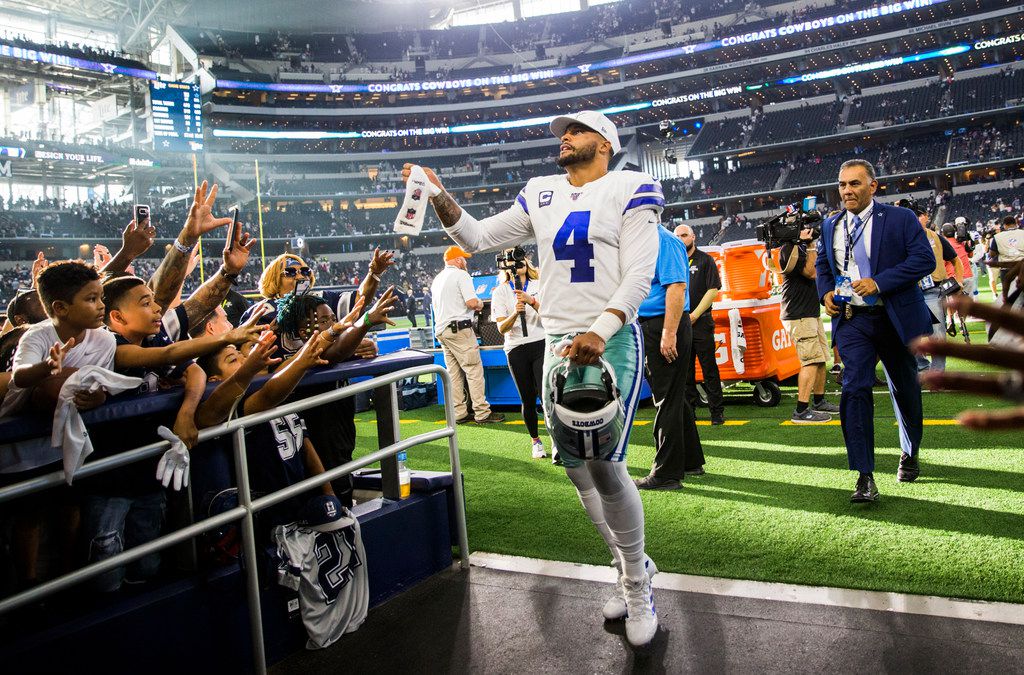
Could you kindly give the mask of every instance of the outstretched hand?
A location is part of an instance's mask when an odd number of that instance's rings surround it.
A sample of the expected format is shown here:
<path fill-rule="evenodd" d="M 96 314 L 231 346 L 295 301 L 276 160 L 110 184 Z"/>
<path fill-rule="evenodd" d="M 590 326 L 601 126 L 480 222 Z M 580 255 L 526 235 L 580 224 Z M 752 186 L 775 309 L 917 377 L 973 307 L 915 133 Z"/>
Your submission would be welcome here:
<path fill-rule="evenodd" d="M 154 244 L 156 233 L 156 229 L 151 224 L 151 219 L 146 219 L 142 223 L 138 223 L 134 220 L 130 221 L 122 233 L 122 248 L 131 260 L 133 260 L 143 255 Z"/>
<path fill-rule="evenodd" d="M 373 250 L 373 255 L 370 264 L 370 272 L 380 277 L 390 267 L 394 264 L 394 260 L 395 252 L 386 250 L 382 251 L 377 247 Z"/>
<path fill-rule="evenodd" d="M 241 224 L 235 230 L 233 241 L 226 241 L 222 254 L 225 271 L 232 274 L 236 274 L 242 271 L 247 264 L 249 259 L 251 250 L 257 241 L 247 233 L 243 231 Z"/>
<path fill-rule="evenodd" d="M 976 374 L 941 372 L 928 372 L 921 375 L 921 382 L 933 390 L 959 391 L 975 393 L 1002 399 L 1017 404 L 1016 408 L 993 411 L 964 411 L 957 417 L 960 423 L 972 429 L 991 430 L 1024 428 L 1024 351 L 1017 348 L 986 345 L 970 345 L 925 338 L 912 344 L 913 351 L 919 354 L 952 356 L 977 363 L 1002 367 L 1009 371 L 996 374 Z M 949 306 L 964 316 L 973 316 L 987 321 L 996 327 L 1024 337 L 1024 312 L 978 303 L 965 296 L 949 298 Z"/>
<path fill-rule="evenodd" d="M 193 202 L 190 208 L 183 230 L 183 234 L 188 241 L 182 242 L 187 245 L 191 243 L 193 244 L 203 235 L 217 228 L 227 225 L 232 222 L 232 217 L 223 217 L 219 218 L 214 216 L 212 210 L 218 191 L 218 185 L 214 184 L 208 191 L 208 183 L 204 180 L 200 186 L 196 188 Z"/>
<path fill-rule="evenodd" d="M 31 270 L 31 279 L 32 287 L 36 289 L 37 279 L 40 272 L 47 267 L 49 263 L 42 251 L 39 251 L 36 258 L 33 262 Z"/>

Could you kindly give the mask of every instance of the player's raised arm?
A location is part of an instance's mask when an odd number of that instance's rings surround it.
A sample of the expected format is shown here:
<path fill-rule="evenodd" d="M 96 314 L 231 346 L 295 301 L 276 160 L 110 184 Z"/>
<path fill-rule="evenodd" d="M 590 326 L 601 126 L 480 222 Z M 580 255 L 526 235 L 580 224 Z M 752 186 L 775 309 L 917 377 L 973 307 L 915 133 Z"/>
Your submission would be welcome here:
<path fill-rule="evenodd" d="M 434 171 L 426 167 L 422 167 L 428 178 L 432 183 L 441 189 L 441 193 L 429 200 L 448 234 L 465 250 L 471 253 L 507 247 L 525 241 L 534 235 L 526 201 L 522 191 L 509 209 L 490 217 L 478 220 L 460 207 L 445 189 Z M 402 177 L 407 181 L 414 165 L 406 163 L 403 168 Z"/>

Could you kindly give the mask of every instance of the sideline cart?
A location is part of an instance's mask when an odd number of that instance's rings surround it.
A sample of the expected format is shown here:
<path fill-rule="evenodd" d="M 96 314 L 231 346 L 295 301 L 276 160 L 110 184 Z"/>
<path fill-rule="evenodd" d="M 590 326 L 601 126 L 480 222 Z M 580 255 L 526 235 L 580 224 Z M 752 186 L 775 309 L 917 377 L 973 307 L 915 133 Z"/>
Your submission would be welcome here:
<path fill-rule="evenodd" d="M 755 240 L 742 240 L 715 247 L 701 247 L 716 261 L 723 284 L 722 292 L 711 313 L 715 323 L 716 360 L 723 384 L 746 382 L 754 386 L 753 399 L 758 406 L 774 407 L 782 400 L 779 383 L 797 374 L 800 366 L 795 347 L 781 318 L 781 298 L 771 295 L 774 274 L 768 268 L 768 255 L 762 243 Z M 703 374 L 698 362 L 695 366 L 696 382 L 703 383 Z M 698 387 L 702 401 L 707 401 L 702 387 Z"/>

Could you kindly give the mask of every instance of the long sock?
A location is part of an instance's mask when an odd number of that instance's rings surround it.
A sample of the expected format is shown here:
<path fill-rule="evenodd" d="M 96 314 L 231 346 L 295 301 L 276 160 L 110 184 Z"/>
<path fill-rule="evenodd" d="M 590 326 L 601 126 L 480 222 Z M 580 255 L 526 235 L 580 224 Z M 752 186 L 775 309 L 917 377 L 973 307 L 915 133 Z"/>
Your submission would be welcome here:
<path fill-rule="evenodd" d="M 585 466 L 572 467 L 566 466 L 565 471 L 576 488 L 580 501 L 595 527 L 601 535 L 609 549 L 613 558 L 621 568 L 622 560 L 611 531 L 606 522 L 602 501 L 590 473 Z"/>
<path fill-rule="evenodd" d="M 644 515 L 642 502 L 638 490 L 629 476 L 625 462 L 613 462 L 598 460 L 586 464 L 601 500 L 605 520 L 621 557 L 623 574 L 628 578 L 635 581 L 643 579 L 646 573 L 644 563 Z"/>

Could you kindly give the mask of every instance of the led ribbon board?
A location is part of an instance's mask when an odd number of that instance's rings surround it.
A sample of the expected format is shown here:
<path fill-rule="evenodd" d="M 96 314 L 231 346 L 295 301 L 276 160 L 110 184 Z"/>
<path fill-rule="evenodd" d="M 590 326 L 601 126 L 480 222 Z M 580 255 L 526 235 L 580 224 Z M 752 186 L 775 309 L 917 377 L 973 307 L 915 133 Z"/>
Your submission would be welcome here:
<path fill-rule="evenodd" d="M 136 78 L 152 80 L 157 78 L 157 74 L 153 71 L 85 59 L 33 49 L 24 48 L 0 42 L 0 57 L 4 57 L 44 64 L 88 70 L 113 75 L 122 75 Z"/>
<path fill-rule="evenodd" d="M 725 87 L 679 95 L 673 97 L 600 109 L 603 114 L 610 115 L 695 101 L 719 98 L 769 87 L 786 86 L 862 72 L 892 68 L 900 65 L 961 54 L 973 50 L 970 44 L 961 44 L 934 51 L 896 57 L 793 76 L 771 83 L 763 83 Z M 269 131 L 214 129 L 213 136 L 223 138 L 241 138 L 283 140 L 315 140 L 405 137 L 480 132 L 548 125 L 555 115 L 546 116 L 498 122 L 408 129 L 385 129 L 361 131 Z"/>
<path fill-rule="evenodd" d="M 776 26 L 701 43 L 670 48 L 588 64 L 552 69 L 545 69 L 507 75 L 487 77 L 395 83 L 367 83 L 309 84 L 249 82 L 233 80 L 216 80 L 216 87 L 222 89 L 303 93 L 341 94 L 346 93 L 411 93 L 484 88 L 573 76 L 683 56 L 736 45 L 761 42 L 797 34 L 814 32 L 840 25 L 852 24 L 941 4 L 951 0 L 908 0 L 873 6 L 865 9 L 806 21 Z"/>

